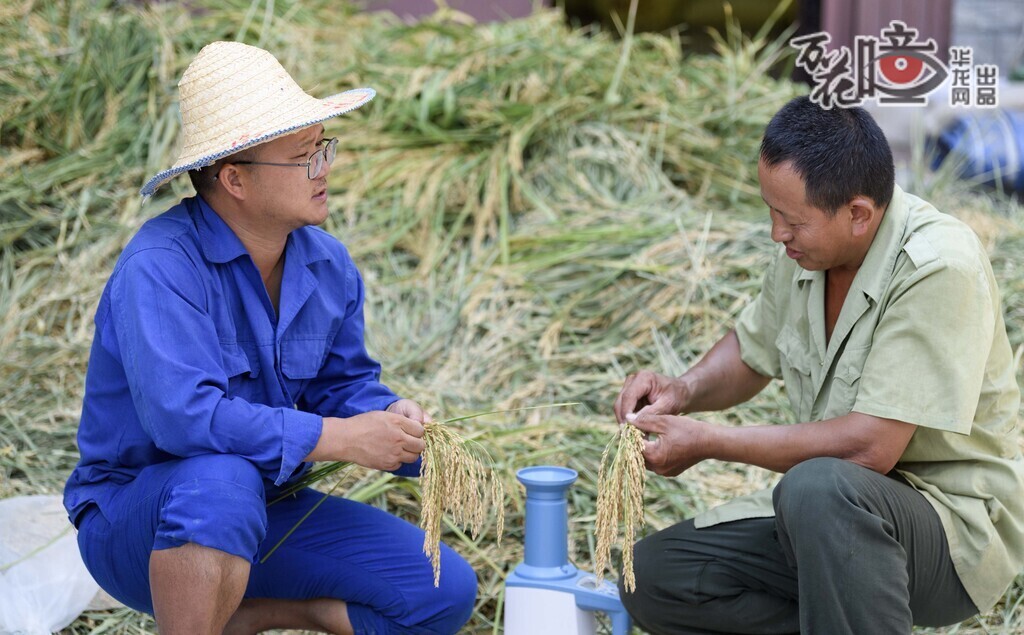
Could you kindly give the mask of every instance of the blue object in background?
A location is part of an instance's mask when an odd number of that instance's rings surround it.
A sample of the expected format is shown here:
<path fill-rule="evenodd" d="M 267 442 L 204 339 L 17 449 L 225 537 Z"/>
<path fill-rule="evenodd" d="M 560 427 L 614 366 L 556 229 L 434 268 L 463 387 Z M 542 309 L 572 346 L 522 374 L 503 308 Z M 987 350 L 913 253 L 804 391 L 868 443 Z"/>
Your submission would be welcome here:
<path fill-rule="evenodd" d="M 955 122 L 946 128 L 934 141 L 932 169 L 936 169 L 945 161 L 955 161 L 957 173 L 963 178 L 1000 188 L 1024 196 L 1024 119 L 1024 113 L 999 109 L 959 117 Z"/>

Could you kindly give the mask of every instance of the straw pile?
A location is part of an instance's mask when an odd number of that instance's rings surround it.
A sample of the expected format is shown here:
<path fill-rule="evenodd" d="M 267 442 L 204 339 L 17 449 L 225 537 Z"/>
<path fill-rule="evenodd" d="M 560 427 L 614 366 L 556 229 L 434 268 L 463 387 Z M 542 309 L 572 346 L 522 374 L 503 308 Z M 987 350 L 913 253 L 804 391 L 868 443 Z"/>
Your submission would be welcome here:
<path fill-rule="evenodd" d="M 508 23 L 477 26 L 448 9 L 415 26 L 327 1 L 243 0 L 142 4 L 81 0 L 0 3 L 0 385 L 0 496 L 59 492 L 77 457 L 75 439 L 95 305 L 115 258 L 136 227 L 190 191 L 182 178 L 143 206 L 136 191 L 146 177 L 172 164 L 178 128 L 175 81 L 200 47 L 214 39 L 238 39 L 270 49 L 314 96 L 367 85 L 380 91 L 373 104 L 331 124 L 342 140 L 330 183 L 332 216 L 326 228 L 347 243 L 367 281 L 368 344 L 395 390 L 449 414 L 574 400 L 585 404 L 575 411 L 533 411 L 523 424 L 470 423 L 463 431 L 487 449 L 505 486 L 508 535 L 499 553 L 493 534 L 472 536 L 442 519 L 442 538 L 471 561 L 480 578 L 479 601 L 469 630 L 495 633 L 501 624 L 504 575 L 522 558 L 522 504 L 512 475 L 516 468 L 544 463 L 573 466 L 581 475 L 571 492 L 571 556 L 582 569 L 594 562 L 598 461 L 614 427 L 606 422 L 624 375 L 642 367 L 678 374 L 716 340 L 757 290 L 771 246 L 756 181 L 756 149 L 764 124 L 799 89 L 768 77 L 781 46 L 727 32 L 716 56 L 684 56 L 678 37 L 637 35 L 627 48 L 609 34 L 572 31 L 551 11 Z M 908 189 L 971 221 L 990 247 L 1015 351 L 1024 350 L 1024 225 L 1019 207 L 970 193 L 948 178 L 906 183 Z M 650 478 L 645 518 L 651 531 L 772 481 L 773 474 L 709 461 L 674 479 Z M 411 520 L 419 519 L 419 483 L 356 469 L 339 490 Z M 725 424 L 785 419 L 788 410 L 778 385 L 751 403 L 710 418 Z M 153 632 L 149 618 L 123 611 L 88 613 L 70 632 Z M 958 631 L 1012 629 L 1024 623 L 1018 604 L 1024 584 L 1017 582 L 999 607 Z M 317 486 L 326 491 L 340 478 L 332 475 Z"/>

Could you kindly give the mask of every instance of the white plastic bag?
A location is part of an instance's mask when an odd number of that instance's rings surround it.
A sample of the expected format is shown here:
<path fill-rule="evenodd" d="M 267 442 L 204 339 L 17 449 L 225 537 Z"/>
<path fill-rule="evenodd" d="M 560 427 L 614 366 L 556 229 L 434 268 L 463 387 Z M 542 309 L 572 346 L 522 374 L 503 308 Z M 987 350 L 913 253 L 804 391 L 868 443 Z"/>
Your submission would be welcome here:
<path fill-rule="evenodd" d="M 21 496 L 0 501 L 0 635 L 44 635 L 65 628 L 87 607 L 99 588 L 83 564 L 77 545 L 76 533 L 68 521 L 60 496 Z"/>

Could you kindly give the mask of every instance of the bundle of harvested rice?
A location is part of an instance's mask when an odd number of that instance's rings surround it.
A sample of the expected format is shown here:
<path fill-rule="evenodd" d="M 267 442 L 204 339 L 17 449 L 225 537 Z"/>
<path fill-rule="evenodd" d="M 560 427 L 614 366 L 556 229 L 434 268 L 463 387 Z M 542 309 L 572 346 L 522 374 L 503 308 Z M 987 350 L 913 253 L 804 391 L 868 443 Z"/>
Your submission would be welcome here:
<path fill-rule="evenodd" d="M 598 580 L 602 579 L 609 562 L 612 546 L 622 525 L 622 537 L 621 544 L 623 585 L 627 592 L 633 592 L 636 586 L 633 565 L 633 546 L 636 539 L 637 529 L 645 524 L 643 495 L 646 482 L 646 470 L 643 455 L 644 434 L 631 423 L 625 423 L 620 426 L 602 454 L 598 477 L 597 514 L 595 531 L 597 543 L 594 559 L 594 568 Z"/>
<path fill-rule="evenodd" d="M 448 513 L 456 524 L 465 530 L 471 526 L 477 535 L 486 528 L 485 521 L 491 509 L 496 511 L 494 541 L 500 544 L 504 523 L 504 490 L 500 481 L 482 461 L 480 456 L 487 453 L 477 444 L 476 448 L 444 423 L 431 422 L 425 425 L 425 447 L 420 475 L 422 497 L 421 526 L 425 531 L 423 551 L 430 559 L 433 570 L 435 588 L 440 583 L 440 544 L 442 515 Z"/>

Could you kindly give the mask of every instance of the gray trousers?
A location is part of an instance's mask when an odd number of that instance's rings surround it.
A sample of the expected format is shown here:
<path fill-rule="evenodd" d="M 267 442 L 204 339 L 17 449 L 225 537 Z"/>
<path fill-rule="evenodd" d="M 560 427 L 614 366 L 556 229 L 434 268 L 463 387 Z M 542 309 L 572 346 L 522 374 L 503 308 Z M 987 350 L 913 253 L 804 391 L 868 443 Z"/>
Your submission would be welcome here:
<path fill-rule="evenodd" d="M 935 626 L 957 623 L 979 612 L 961 585 L 950 558 L 946 537 L 937 514 L 923 496 L 898 477 L 883 475 L 844 460 L 818 457 L 793 467 L 781 480 L 774 492 L 775 517 L 731 522 L 697 530 L 691 519 L 649 536 L 635 545 L 636 592 L 628 593 L 620 587 L 620 598 L 638 626 L 653 634 L 712 633 L 762 634 L 795 633 L 829 635 L 910 634 L 913 624 Z"/>

